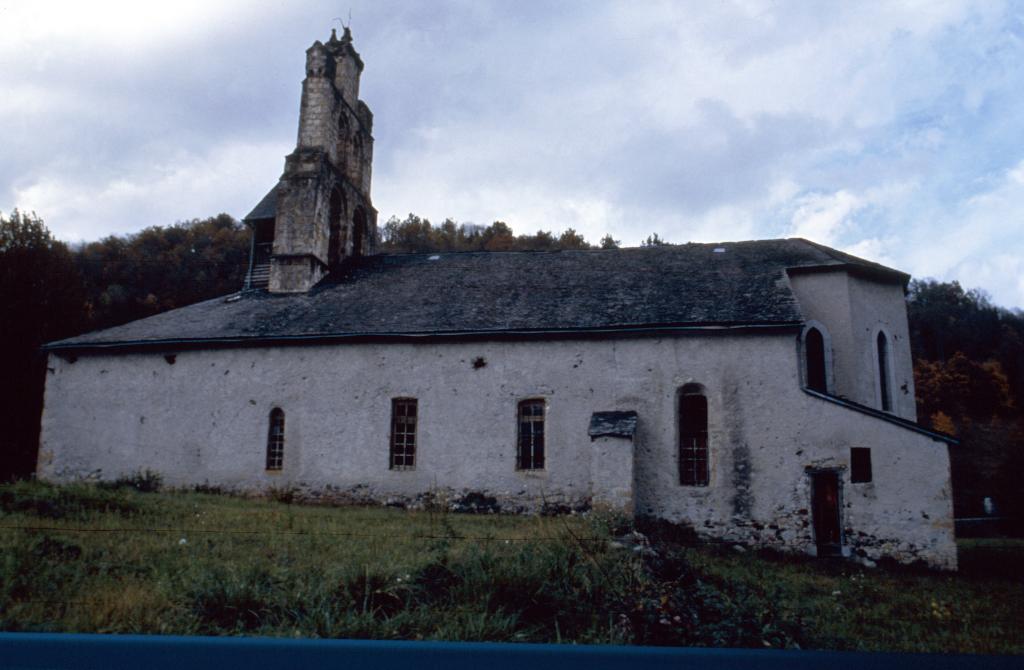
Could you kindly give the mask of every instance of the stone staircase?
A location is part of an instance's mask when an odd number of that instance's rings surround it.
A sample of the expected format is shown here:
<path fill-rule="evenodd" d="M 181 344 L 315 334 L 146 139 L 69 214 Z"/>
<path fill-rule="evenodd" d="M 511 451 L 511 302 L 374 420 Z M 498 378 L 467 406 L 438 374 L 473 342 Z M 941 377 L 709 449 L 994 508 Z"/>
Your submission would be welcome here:
<path fill-rule="evenodd" d="M 247 274 L 245 284 L 246 288 L 267 288 L 269 283 L 270 267 L 270 262 L 255 264 Z"/>

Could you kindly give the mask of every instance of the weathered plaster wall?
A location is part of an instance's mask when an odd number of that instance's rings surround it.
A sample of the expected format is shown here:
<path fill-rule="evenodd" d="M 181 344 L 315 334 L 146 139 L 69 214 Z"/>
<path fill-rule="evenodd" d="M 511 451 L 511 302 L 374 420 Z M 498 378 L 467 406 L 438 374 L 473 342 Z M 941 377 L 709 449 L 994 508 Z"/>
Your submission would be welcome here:
<path fill-rule="evenodd" d="M 855 366 L 863 370 L 878 371 L 876 334 L 881 330 L 885 333 L 889 344 L 890 394 L 894 414 L 916 422 L 916 406 L 913 375 L 913 365 L 905 298 L 902 286 L 897 283 L 884 283 L 852 276 L 849 283 L 851 312 L 855 339 L 859 344 Z M 877 374 L 866 375 L 858 392 L 875 398 L 871 406 L 882 407 Z"/>
<path fill-rule="evenodd" d="M 637 410 L 634 474 L 636 511 L 689 522 L 705 535 L 799 551 L 813 550 L 808 467 L 846 468 L 850 446 L 871 447 L 876 478 L 872 485 L 850 484 L 848 470 L 843 470 L 843 519 L 849 546 L 866 557 L 892 556 L 900 560 L 922 559 L 942 567 L 955 566 L 948 459 L 944 444 L 809 395 L 800 389 L 795 335 L 718 335 L 658 339 L 338 345 L 178 352 L 172 365 L 160 354 L 82 355 L 74 364 L 51 355 L 41 441 L 39 476 L 54 480 L 116 476 L 148 468 L 160 471 L 169 485 L 214 484 L 242 489 L 289 486 L 373 499 L 410 498 L 435 489 L 476 490 L 498 497 L 505 506 L 537 507 L 544 500 L 575 505 L 591 501 L 595 445 L 587 434 L 592 411 Z M 708 487 L 681 487 L 677 477 L 677 392 L 686 383 L 701 383 L 708 392 L 711 480 Z M 546 400 L 546 470 L 538 472 L 515 471 L 516 403 L 536 396 Z M 388 461 L 391 397 L 417 397 L 420 403 L 416 470 L 390 471 Z M 264 468 L 268 414 L 276 406 L 287 412 L 284 471 L 270 474 Z"/>
<path fill-rule="evenodd" d="M 635 512 L 634 493 L 634 466 L 635 460 L 633 439 L 617 436 L 600 436 L 593 439 L 591 446 L 591 463 L 590 484 L 594 503 L 618 509 L 630 513 Z"/>
<path fill-rule="evenodd" d="M 805 319 L 818 321 L 828 329 L 832 345 L 832 393 L 881 410 L 875 337 L 881 328 L 889 339 L 890 355 L 892 414 L 916 421 L 916 406 L 913 385 L 912 361 L 905 302 L 901 284 L 889 283 L 849 275 L 845 270 L 791 273 L 789 279 Z"/>

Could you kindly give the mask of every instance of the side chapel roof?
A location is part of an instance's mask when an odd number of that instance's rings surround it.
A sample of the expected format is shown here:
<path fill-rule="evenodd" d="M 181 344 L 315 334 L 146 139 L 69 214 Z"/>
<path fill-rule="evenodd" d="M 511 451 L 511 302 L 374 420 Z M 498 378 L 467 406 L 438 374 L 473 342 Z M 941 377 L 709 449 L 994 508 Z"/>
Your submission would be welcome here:
<path fill-rule="evenodd" d="M 376 255 L 354 260 L 341 274 L 329 276 L 307 294 L 272 294 L 259 290 L 206 301 L 122 325 L 47 344 L 46 350 L 72 350 L 172 346 L 208 346 L 254 343 L 365 338 L 536 336 L 624 333 L 656 330 L 797 327 L 803 319 L 786 273 L 842 269 L 905 285 L 909 275 L 802 239 L 787 239 L 603 250 L 536 252 L 470 252 Z"/>

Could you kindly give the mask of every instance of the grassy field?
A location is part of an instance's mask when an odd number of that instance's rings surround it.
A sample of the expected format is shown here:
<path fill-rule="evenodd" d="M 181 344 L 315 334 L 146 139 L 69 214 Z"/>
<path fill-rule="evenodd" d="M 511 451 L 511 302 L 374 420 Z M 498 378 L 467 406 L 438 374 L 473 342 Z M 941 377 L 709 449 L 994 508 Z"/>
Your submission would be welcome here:
<path fill-rule="evenodd" d="M 965 574 L 945 575 L 740 553 L 731 548 L 692 546 L 689 537 L 669 527 L 643 527 L 647 539 L 623 547 L 612 540 L 633 528 L 626 520 L 598 514 L 563 517 L 450 514 L 382 508 L 330 508 L 184 492 L 141 493 L 126 487 L 54 486 L 26 482 L 0 486 L 0 630 L 96 632 L 695 645 L 995 653 L 1024 653 L 1024 585 L 1019 576 L 1024 543 L 976 540 L 962 546 Z M 993 568 L 1010 565 L 1018 571 L 1000 576 Z"/>

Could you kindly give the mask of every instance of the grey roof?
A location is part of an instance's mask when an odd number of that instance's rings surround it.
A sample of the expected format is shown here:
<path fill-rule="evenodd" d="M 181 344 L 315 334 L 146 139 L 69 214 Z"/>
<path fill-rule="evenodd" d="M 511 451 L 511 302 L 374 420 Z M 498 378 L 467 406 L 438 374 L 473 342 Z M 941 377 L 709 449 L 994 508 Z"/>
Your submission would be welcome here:
<path fill-rule="evenodd" d="M 350 264 L 343 273 L 325 279 L 307 294 L 286 295 L 257 291 L 206 301 L 106 330 L 94 332 L 47 345 L 49 349 L 140 346 L 202 346 L 207 344 L 363 337 L 552 335 L 568 333 L 706 328 L 796 327 L 803 318 L 786 276 L 787 269 L 843 268 L 872 273 L 885 281 L 906 282 L 908 275 L 799 239 L 786 239 L 609 250 L 543 252 L 471 252 L 369 256 Z"/>
<path fill-rule="evenodd" d="M 249 221 L 267 219 L 274 219 L 276 215 L 277 205 L 277 184 L 275 184 L 246 217 L 242 221 Z"/>
<path fill-rule="evenodd" d="M 637 420 L 637 411 L 605 411 L 592 413 L 588 433 L 592 439 L 604 436 L 631 438 L 635 435 Z"/>

